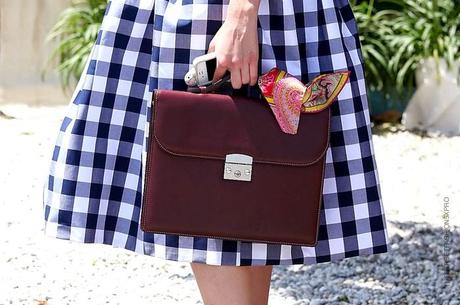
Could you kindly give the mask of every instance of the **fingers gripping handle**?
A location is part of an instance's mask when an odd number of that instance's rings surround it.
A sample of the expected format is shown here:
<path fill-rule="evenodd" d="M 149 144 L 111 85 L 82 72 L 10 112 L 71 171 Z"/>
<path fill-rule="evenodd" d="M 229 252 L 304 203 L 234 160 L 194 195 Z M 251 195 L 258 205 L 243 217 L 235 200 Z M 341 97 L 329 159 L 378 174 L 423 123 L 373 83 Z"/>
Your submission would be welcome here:
<path fill-rule="evenodd" d="M 187 90 L 188 92 L 199 93 L 208 93 L 216 91 L 223 88 L 221 86 L 228 85 L 231 75 L 229 71 L 227 71 L 222 78 L 215 82 L 207 86 L 188 86 Z"/>

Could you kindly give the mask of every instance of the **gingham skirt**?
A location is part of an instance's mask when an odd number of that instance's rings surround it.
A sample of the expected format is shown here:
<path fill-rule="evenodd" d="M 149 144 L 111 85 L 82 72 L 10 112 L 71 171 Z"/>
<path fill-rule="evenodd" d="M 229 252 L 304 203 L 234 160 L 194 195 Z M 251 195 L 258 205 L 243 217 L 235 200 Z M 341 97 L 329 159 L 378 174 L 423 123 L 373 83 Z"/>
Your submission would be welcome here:
<path fill-rule="evenodd" d="M 389 252 L 389 241 L 373 147 L 362 59 L 356 23 L 348 0 L 261 0 L 258 18 L 260 56 L 259 73 L 264 73 L 276 65 L 306 83 L 318 74 L 342 70 L 351 70 L 350 79 L 332 107 L 330 145 L 327 151 L 318 244 L 314 247 L 271 244 L 142 232 L 140 223 L 146 151 L 152 92 L 155 88 L 185 90 L 184 75 L 189 69 L 193 58 L 206 53 L 210 41 L 225 19 L 228 0 L 179 0 L 175 1 L 153 0 L 112 0 L 109 4 L 86 68 L 71 100 L 58 132 L 43 190 L 44 231 L 47 236 L 86 243 L 100 243 L 171 261 L 197 262 L 215 265 L 274 265 L 307 264 L 335 261 L 349 257 Z"/>

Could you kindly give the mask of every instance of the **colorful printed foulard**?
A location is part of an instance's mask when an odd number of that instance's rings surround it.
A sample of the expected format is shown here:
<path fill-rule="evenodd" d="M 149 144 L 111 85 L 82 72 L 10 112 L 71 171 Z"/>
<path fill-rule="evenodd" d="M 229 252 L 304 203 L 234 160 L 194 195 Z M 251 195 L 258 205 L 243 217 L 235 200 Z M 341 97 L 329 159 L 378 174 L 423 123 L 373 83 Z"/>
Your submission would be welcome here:
<path fill-rule="evenodd" d="M 275 67 L 259 77 L 258 84 L 265 98 L 269 104 L 283 132 L 290 134 L 296 134 L 298 127 L 301 113 L 313 113 L 321 111 L 327 108 L 336 98 L 343 88 L 349 77 L 350 71 L 344 71 L 319 75 L 306 85 L 288 73 Z"/>

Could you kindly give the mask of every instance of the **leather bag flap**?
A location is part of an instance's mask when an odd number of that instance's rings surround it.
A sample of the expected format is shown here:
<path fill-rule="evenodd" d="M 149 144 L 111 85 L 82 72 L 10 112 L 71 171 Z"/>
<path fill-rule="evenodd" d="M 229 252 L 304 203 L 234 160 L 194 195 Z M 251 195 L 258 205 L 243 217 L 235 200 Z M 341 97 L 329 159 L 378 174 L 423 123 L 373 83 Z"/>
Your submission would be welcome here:
<path fill-rule="evenodd" d="M 267 102 L 262 99 L 211 93 L 193 93 L 184 91 L 156 89 L 154 93 L 153 104 L 153 135 L 154 139 L 162 149 L 171 154 L 178 156 L 225 160 L 226 154 L 237 153 L 251 155 L 254 163 L 262 163 L 297 166 L 307 166 L 320 160 L 326 152 L 329 142 L 330 107 L 318 113 L 301 114 L 298 131 L 296 135 L 287 134 L 282 132 Z"/>

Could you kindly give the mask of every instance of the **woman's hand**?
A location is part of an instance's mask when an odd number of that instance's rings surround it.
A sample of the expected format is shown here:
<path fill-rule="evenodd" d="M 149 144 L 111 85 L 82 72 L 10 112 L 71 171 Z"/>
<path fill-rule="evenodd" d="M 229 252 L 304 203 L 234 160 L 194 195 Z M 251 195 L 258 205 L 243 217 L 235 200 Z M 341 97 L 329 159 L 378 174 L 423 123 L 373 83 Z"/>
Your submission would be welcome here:
<path fill-rule="evenodd" d="M 233 89 L 239 89 L 244 84 L 256 85 L 258 77 L 258 66 L 259 54 L 257 30 L 257 23 L 259 0 L 231 0 L 228 7 L 226 19 L 210 42 L 208 52 L 215 51 L 217 60 L 217 67 L 212 81 L 216 81 L 223 77 L 223 76 L 228 69 L 231 73 L 231 81 Z"/>

